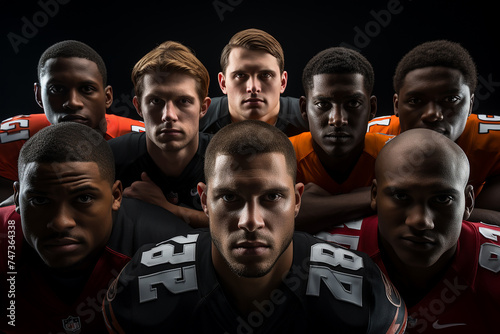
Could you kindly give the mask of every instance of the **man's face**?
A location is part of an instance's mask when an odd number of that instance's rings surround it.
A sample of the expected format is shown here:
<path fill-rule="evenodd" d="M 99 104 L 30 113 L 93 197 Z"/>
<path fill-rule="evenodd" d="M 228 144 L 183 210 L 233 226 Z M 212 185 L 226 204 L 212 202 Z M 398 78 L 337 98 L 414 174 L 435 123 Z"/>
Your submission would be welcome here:
<path fill-rule="evenodd" d="M 201 102 L 197 92 L 197 81 L 189 75 L 180 73 L 154 72 L 146 74 L 143 79 L 143 93 L 141 98 L 135 97 L 133 102 L 139 114 L 144 120 L 148 143 L 148 151 L 152 145 L 163 151 L 179 151 L 187 147 L 198 147 L 199 119 L 205 115 L 211 100 L 207 98 Z"/>
<path fill-rule="evenodd" d="M 228 95 L 229 110 L 233 121 L 239 121 L 249 119 L 254 119 L 264 121 L 269 123 L 276 118 L 279 112 L 279 102 L 280 94 L 284 92 L 287 82 L 287 74 L 285 70 L 281 75 L 279 66 L 276 58 L 267 52 L 256 50 L 249 50 L 240 47 L 236 47 L 230 52 L 228 64 L 225 73 L 220 72 L 218 78 L 220 87 L 223 93 Z"/>
<path fill-rule="evenodd" d="M 473 95 L 459 70 L 443 67 L 427 67 L 410 71 L 406 76 L 399 93 L 394 95 L 394 112 L 400 117 L 401 132 L 414 128 L 427 128 L 441 133 L 454 141 L 462 134 L 468 117 L 472 111 Z"/>
<path fill-rule="evenodd" d="M 121 199 L 121 185 L 119 181 L 113 184 L 101 177 L 97 164 L 92 162 L 37 163 L 33 162 L 27 165 L 23 174 L 15 187 L 16 210 L 20 213 L 23 231 L 26 240 L 36 251 L 45 263 L 50 267 L 64 270 L 81 269 L 92 263 L 103 249 L 108 241 L 113 226 L 112 212 L 120 207 Z"/>
<path fill-rule="evenodd" d="M 111 86 L 103 87 L 103 79 L 95 63 L 87 59 L 75 57 L 66 58 L 65 57 L 48 59 L 43 69 L 40 79 L 40 83 L 35 84 L 35 97 L 38 103 L 43 109 L 50 123 L 55 124 L 66 121 L 72 121 L 82 123 L 103 133 L 107 132 L 105 120 L 106 109 L 111 106 L 113 99 Z"/>
<path fill-rule="evenodd" d="M 309 91 L 306 99 L 304 96 L 300 100 L 302 116 L 308 121 L 313 140 L 314 148 L 323 156 L 334 158 L 351 154 L 357 148 L 363 148 L 368 121 L 376 114 L 376 98 L 368 93 L 364 87 L 362 74 L 320 74 L 313 77 L 313 87 Z"/>
<path fill-rule="evenodd" d="M 468 218 L 473 200 L 472 186 L 465 186 L 467 176 L 460 164 L 455 164 L 451 162 L 443 162 L 442 155 L 435 154 L 422 160 L 417 157 L 394 156 L 390 161 L 383 160 L 372 190 L 372 206 L 378 213 L 380 239 L 384 248 L 401 262 L 408 266 L 420 267 L 424 268 L 432 266 L 441 259 L 449 259 L 454 253 L 461 230 L 462 220 Z"/>
<path fill-rule="evenodd" d="M 291 245 L 294 229 L 294 220 L 300 206 L 300 199 L 303 189 L 302 183 L 295 185 L 294 180 L 287 170 L 284 155 L 279 153 L 265 153 L 250 157 L 236 157 L 228 155 L 219 155 L 216 159 L 214 173 L 206 186 L 200 182 L 198 189 L 204 210 L 209 218 L 213 244 L 212 251 L 214 265 L 221 264 L 239 276 L 246 277 L 262 277 L 276 267 L 283 268 L 278 263 L 282 264 L 291 259 L 292 251 Z M 287 256 L 281 256 L 287 251 Z"/>

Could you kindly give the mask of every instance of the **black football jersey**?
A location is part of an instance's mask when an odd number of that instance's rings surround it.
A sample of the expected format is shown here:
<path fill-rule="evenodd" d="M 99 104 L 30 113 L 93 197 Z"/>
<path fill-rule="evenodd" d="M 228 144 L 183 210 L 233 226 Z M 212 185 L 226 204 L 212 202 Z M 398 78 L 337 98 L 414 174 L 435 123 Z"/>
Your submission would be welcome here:
<path fill-rule="evenodd" d="M 280 97 L 280 108 L 277 121 L 275 126 L 290 137 L 308 131 L 308 125 L 301 115 L 299 103 L 299 99 L 291 97 Z M 200 131 L 206 133 L 214 134 L 223 127 L 231 123 L 231 116 L 230 116 L 227 96 L 213 97 L 208 110 L 204 117 L 200 119 Z"/>
<path fill-rule="evenodd" d="M 197 152 L 181 174 L 177 177 L 171 177 L 164 175 L 148 153 L 146 145 L 146 132 L 139 133 L 131 133 L 108 141 L 113 152 L 116 169 L 116 178 L 122 181 L 124 188 L 129 186 L 135 181 L 141 180 L 141 173 L 146 172 L 152 181 L 161 188 L 163 193 L 167 199 L 172 203 L 198 210 L 202 210 L 200 200 L 197 191 L 197 184 L 200 182 L 205 182 L 204 173 L 204 156 L 206 148 L 212 136 L 204 133 L 200 133 L 199 138 L 199 144 Z"/>
<path fill-rule="evenodd" d="M 256 309 L 247 315 L 240 314 L 225 293 L 218 280 L 211 258 L 211 240 L 209 232 L 194 230 L 188 234 L 170 239 L 153 247 L 145 247 L 138 252 L 110 287 L 103 306 L 109 332 L 149 333 L 318 333 L 330 327 L 334 333 L 403 333 L 406 325 L 406 308 L 398 293 L 367 255 L 336 246 L 301 232 L 295 232 L 293 240 L 293 265 L 279 287 L 272 292 L 268 300 L 254 302 Z"/>

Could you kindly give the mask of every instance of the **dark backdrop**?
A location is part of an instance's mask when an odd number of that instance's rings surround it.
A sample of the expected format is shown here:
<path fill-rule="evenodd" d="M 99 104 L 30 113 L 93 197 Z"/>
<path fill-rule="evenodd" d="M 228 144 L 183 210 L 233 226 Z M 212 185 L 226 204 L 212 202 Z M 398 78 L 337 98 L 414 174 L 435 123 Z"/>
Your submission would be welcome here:
<path fill-rule="evenodd" d="M 1 43 L 2 77 L 0 91 L 2 95 L 1 120 L 14 115 L 43 112 L 34 101 L 33 84 L 36 80 L 36 67 L 39 56 L 51 44 L 66 39 L 77 39 L 89 44 L 103 56 L 108 68 L 108 83 L 113 86 L 115 100 L 109 112 L 134 118 L 138 117 L 131 103 L 133 91 L 129 73 L 137 60 L 158 44 L 166 40 L 176 40 L 192 48 L 210 72 L 210 96 L 222 95 L 217 83 L 220 51 L 234 33 L 240 30 L 253 27 L 267 31 L 279 40 L 285 50 L 285 67 L 289 74 L 288 86 L 284 96 L 302 96 L 301 75 L 302 68 L 313 55 L 327 47 L 342 45 L 357 48 L 372 62 L 375 72 L 375 90 L 379 103 L 379 115 L 392 114 L 392 76 L 398 60 L 415 45 L 428 40 L 447 39 L 459 42 L 470 51 L 478 67 L 479 81 L 474 112 L 500 115 L 499 29 L 498 24 L 500 17 L 493 3 L 485 0 L 471 1 L 390 0 L 376 1 L 266 1 L 262 0 L 152 1 L 143 0 L 131 4 L 124 1 L 70 0 L 42 0 L 11 4 L 8 10 L 4 4 L 1 15 L 2 38 Z"/>

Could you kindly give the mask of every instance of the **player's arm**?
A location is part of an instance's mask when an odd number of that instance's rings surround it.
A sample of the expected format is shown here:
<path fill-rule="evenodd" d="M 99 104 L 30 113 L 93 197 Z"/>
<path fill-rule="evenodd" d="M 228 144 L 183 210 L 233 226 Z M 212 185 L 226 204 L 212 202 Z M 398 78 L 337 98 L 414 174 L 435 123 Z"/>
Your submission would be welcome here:
<path fill-rule="evenodd" d="M 500 201 L 498 200 L 500 197 L 500 175 L 487 179 L 485 185 L 476 199 L 474 208 L 470 217 L 466 220 L 477 222 L 483 222 L 489 224 L 500 225 Z"/>
<path fill-rule="evenodd" d="M 143 172 L 141 176 L 142 180 L 140 181 L 133 182 L 131 186 L 125 189 L 123 195 L 129 197 L 135 198 L 161 207 L 171 212 L 183 220 L 193 228 L 208 227 L 208 218 L 203 211 L 193 209 L 173 204 L 168 201 L 159 187 Z"/>
<path fill-rule="evenodd" d="M 371 199 L 370 187 L 361 188 L 350 193 L 337 195 L 332 195 L 314 183 L 307 183 L 301 199 L 301 207 L 295 221 L 297 230 L 304 231 L 313 234 L 328 230 L 333 226 L 348 222 L 375 214 L 370 205 Z"/>

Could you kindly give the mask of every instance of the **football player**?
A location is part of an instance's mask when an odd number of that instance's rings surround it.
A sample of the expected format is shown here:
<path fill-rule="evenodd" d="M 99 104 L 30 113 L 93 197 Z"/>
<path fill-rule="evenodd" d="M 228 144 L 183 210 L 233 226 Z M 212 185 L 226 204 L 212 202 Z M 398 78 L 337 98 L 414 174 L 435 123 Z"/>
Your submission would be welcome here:
<path fill-rule="evenodd" d="M 14 116 L 5 120 L 0 123 L 0 190 L 0 201 L 4 200 L 13 194 L 13 182 L 18 179 L 17 164 L 20 149 L 26 141 L 41 129 L 52 124 L 70 121 L 84 124 L 101 133 L 106 140 L 117 137 L 126 133 L 144 131 L 144 125 L 142 121 L 105 113 L 113 101 L 113 91 L 111 86 L 107 84 L 107 73 L 104 61 L 98 53 L 89 46 L 81 42 L 73 40 L 66 40 L 55 44 L 46 49 L 39 59 L 38 68 L 38 81 L 34 85 L 34 93 L 37 104 L 43 109 L 44 113 Z M 2 205 L 14 204 L 11 198 Z"/>
<path fill-rule="evenodd" d="M 298 172 L 297 181 L 306 185 L 299 214 L 296 221 L 298 229 L 313 233 L 329 229 L 332 223 L 340 223 L 369 216 L 374 213 L 370 206 L 370 186 L 374 176 L 375 159 L 379 151 L 392 136 L 381 134 L 366 133 L 366 126 L 377 112 L 377 99 L 372 93 L 374 82 L 374 71 L 368 60 L 357 51 L 341 47 L 335 47 L 321 51 L 310 59 L 303 71 L 303 86 L 306 95 L 300 98 L 302 116 L 308 123 L 310 131 L 290 138 L 296 152 Z"/>
<path fill-rule="evenodd" d="M 429 128 L 445 135 L 457 143 L 466 152 L 470 165 L 470 181 L 474 188 L 476 198 L 475 207 L 468 220 L 479 221 L 500 225 L 500 203 L 498 199 L 500 191 L 500 117 L 481 114 L 471 114 L 477 82 L 476 67 L 468 51 L 457 43 L 444 40 L 436 40 L 419 45 L 403 56 L 396 69 L 394 79 L 394 115 L 376 118 L 369 123 L 368 131 L 395 135 L 413 128 Z"/>
<path fill-rule="evenodd" d="M 0 304 L 5 315 L 0 323 L 0 333 L 105 333 L 106 329 L 101 312 L 101 303 L 109 285 L 141 245 L 159 241 L 190 230 L 188 225 L 171 213 L 157 206 L 134 199 L 122 198 L 122 187 L 120 181 L 115 181 L 113 156 L 109 146 L 100 133 L 87 126 L 73 122 L 65 122 L 42 129 L 27 141 L 21 150 L 19 158 L 19 181 L 15 182 L 15 205 L 0 208 L 0 289 L 3 293 Z"/>
<path fill-rule="evenodd" d="M 410 129 L 392 139 L 382 150 L 376 160 L 376 178 L 372 187 L 372 206 L 378 215 L 350 223 L 320 234 L 323 238 L 369 254 L 394 284 L 408 307 L 408 324 L 407 333 L 492 333 L 497 331 L 497 318 L 500 305 L 500 291 L 498 284 L 500 277 L 500 230 L 498 226 L 466 221 L 473 209 L 474 193 L 472 185 L 468 184 L 469 168 L 467 157 L 457 144 L 440 133 L 427 129 Z"/>
<path fill-rule="evenodd" d="M 294 232 L 294 219 L 299 210 L 303 184 L 295 182 L 296 168 L 295 152 L 287 136 L 277 128 L 262 121 L 246 120 L 228 125 L 217 132 L 207 148 L 205 162 L 206 183 L 200 183 L 198 189 L 204 211 L 209 218 L 209 230 L 199 230 L 172 238 L 158 244 L 141 249 L 111 286 L 103 306 L 110 332 L 235 333 L 317 333 L 328 328 L 337 333 L 403 333 L 406 323 L 406 308 L 398 293 L 366 254 L 334 246 L 303 232 Z"/>

